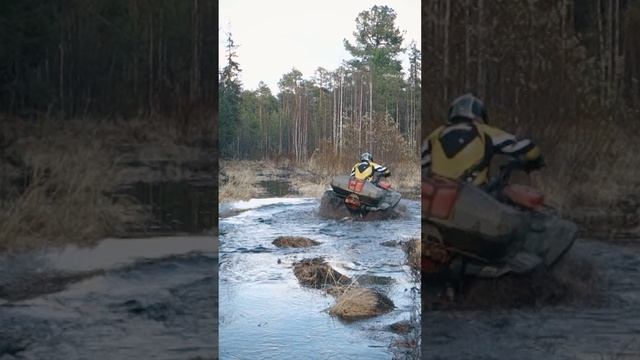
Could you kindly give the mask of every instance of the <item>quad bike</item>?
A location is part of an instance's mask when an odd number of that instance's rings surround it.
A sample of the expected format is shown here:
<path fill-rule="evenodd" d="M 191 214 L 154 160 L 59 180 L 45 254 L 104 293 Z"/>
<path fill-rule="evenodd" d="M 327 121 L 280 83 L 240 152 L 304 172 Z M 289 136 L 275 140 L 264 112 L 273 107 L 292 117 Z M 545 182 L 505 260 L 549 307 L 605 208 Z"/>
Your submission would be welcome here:
<path fill-rule="evenodd" d="M 425 178 L 422 183 L 422 209 L 423 227 L 422 270 L 427 277 L 460 279 L 465 276 L 496 278 L 510 273 L 526 274 L 540 267 L 550 267 L 562 257 L 572 245 L 577 235 L 577 227 L 574 223 L 560 218 L 554 209 L 544 204 L 544 198 L 541 193 L 527 186 L 508 184 L 512 171 L 524 168 L 522 162 L 512 161 L 501 167 L 497 175 L 483 188 L 470 184 L 437 177 Z"/>
<path fill-rule="evenodd" d="M 369 181 L 359 180 L 352 176 L 343 175 L 335 177 L 331 182 L 331 186 L 332 190 L 327 190 L 323 196 L 322 201 L 331 204 L 333 208 L 345 208 L 352 214 L 358 214 L 363 216 L 370 212 L 388 212 L 392 210 L 397 206 L 401 199 L 401 194 L 391 188 L 391 184 L 381 180 L 374 183 Z"/>

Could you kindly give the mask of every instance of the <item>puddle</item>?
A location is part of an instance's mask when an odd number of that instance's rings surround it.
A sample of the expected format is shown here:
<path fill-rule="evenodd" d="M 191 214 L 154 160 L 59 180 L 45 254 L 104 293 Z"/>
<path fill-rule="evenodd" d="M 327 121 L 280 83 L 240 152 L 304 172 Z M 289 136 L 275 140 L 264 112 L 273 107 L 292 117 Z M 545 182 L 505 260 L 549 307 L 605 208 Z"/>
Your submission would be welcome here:
<path fill-rule="evenodd" d="M 267 196 L 272 197 L 281 197 L 289 195 L 294 195 L 298 193 L 291 188 L 290 182 L 282 179 L 276 180 L 264 180 L 259 182 L 265 191 Z"/>
<path fill-rule="evenodd" d="M 0 301 L 0 359 L 35 358 L 58 359 L 81 358 L 149 358 L 162 359 L 217 358 L 217 265 L 216 238 L 190 236 L 104 241 L 94 249 L 80 249 L 75 247 L 0 257 L 0 287 L 12 289 L 12 281 L 20 280 L 37 282 L 45 277 L 44 287 L 27 299 L 19 301 Z"/>
<path fill-rule="evenodd" d="M 364 222 L 344 222 L 318 218 L 319 199 L 268 198 L 236 203 L 220 204 L 220 213 L 234 209 L 244 211 L 220 219 L 220 357 L 227 359 L 293 359 L 310 358 L 371 359 L 389 359 L 397 355 L 397 348 L 390 345 L 399 339 L 399 335 L 385 330 L 385 326 L 404 320 L 415 320 L 420 304 L 418 286 L 409 268 L 404 265 L 406 258 L 401 248 L 384 247 L 379 244 L 387 240 L 402 240 L 419 234 L 420 203 L 412 201 L 405 202 L 411 216 L 401 220 Z M 395 303 L 395 309 L 387 314 L 347 324 L 329 315 L 328 310 L 336 301 L 324 291 L 301 286 L 293 274 L 293 262 L 322 256 L 334 269 L 352 278 L 363 276 L 363 283 L 380 289 Z M 306 248 L 277 248 L 271 241 L 283 235 L 305 237 L 321 242 L 318 246 Z"/>
<path fill-rule="evenodd" d="M 197 233 L 215 228 L 215 220 L 218 216 L 217 211 L 217 191 L 212 185 L 194 184 L 187 182 L 167 182 L 149 183 L 137 182 L 121 190 L 120 194 L 130 195 L 149 207 L 152 219 L 145 227 L 144 231 L 169 232 L 180 232 Z"/>

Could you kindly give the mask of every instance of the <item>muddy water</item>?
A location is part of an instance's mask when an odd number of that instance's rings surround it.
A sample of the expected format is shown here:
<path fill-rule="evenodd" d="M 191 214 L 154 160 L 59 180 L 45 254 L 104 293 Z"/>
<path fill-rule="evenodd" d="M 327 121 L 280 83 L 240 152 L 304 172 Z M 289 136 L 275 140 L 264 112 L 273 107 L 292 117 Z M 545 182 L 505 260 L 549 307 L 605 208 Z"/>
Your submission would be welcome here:
<path fill-rule="evenodd" d="M 183 182 L 162 182 L 152 183 L 136 182 L 120 189 L 118 195 L 131 195 L 147 207 L 151 219 L 145 224 L 143 229 L 136 229 L 137 231 L 150 232 L 182 232 L 195 233 L 213 229 L 215 220 L 218 215 L 216 203 L 217 195 L 216 190 L 210 182 L 203 183 Z"/>
<path fill-rule="evenodd" d="M 398 346 L 391 345 L 404 339 L 383 329 L 394 322 L 419 318 L 419 295 L 414 287 L 419 286 L 405 264 L 405 255 L 399 247 L 384 247 L 380 243 L 390 240 L 403 240 L 419 234 L 419 202 L 407 201 L 409 215 L 404 219 L 389 221 L 360 222 L 319 219 L 317 212 L 320 200 L 304 198 L 268 198 L 220 205 L 220 281 L 219 285 L 220 319 L 219 337 L 221 358 L 230 359 L 390 359 L 398 356 Z M 392 299 L 396 307 L 391 313 L 370 319 L 346 323 L 330 316 L 326 310 L 334 304 L 334 299 L 320 290 L 301 288 L 293 273 L 292 263 L 303 259 L 322 256 L 338 271 L 353 278 L 364 275 L 372 275 L 386 278 L 374 284 Z M 280 235 L 304 236 L 322 242 L 320 246 L 298 249 L 279 249 L 270 243 Z M 413 333 L 414 339 L 419 339 L 419 334 Z"/>
<path fill-rule="evenodd" d="M 192 235 L 102 240 L 93 248 L 62 247 L 17 254 L 0 254 L 0 359 L 194 359 L 218 359 L 217 334 L 217 280 L 218 276 L 217 239 L 210 235 L 217 215 L 213 186 L 187 183 L 165 183 L 147 184 L 139 183 L 125 189 L 120 193 L 134 196 L 151 210 L 152 219 L 142 231 L 148 236 L 154 233 L 192 233 Z"/>
<path fill-rule="evenodd" d="M 49 359 L 92 358 L 151 358 L 162 359 L 217 358 L 216 334 L 217 330 L 216 298 L 217 284 L 217 259 L 215 239 L 209 236 L 193 236 L 118 240 L 105 240 L 96 249 L 79 249 L 71 247 L 60 250 L 0 257 L 0 287 L 7 289 L 21 289 L 20 300 L 0 300 L 0 359 L 27 358 Z"/>
<path fill-rule="evenodd" d="M 264 180 L 259 182 L 260 184 L 268 196 L 275 197 L 280 197 L 292 194 L 295 194 L 289 182 L 285 180 Z"/>
<path fill-rule="evenodd" d="M 591 296 L 602 296 L 603 300 L 592 303 L 583 300 L 581 305 L 571 304 L 533 309 L 513 309 L 486 311 L 430 311 L 424 314 L 422 355 L 426 359 L 615 359 L 640 359 L 640 246 L 619 246 L 597 241 L 579 240 L 571 250 L 571 256 L 584 259 L 594 266 L 600 279 L 599 290 Z"/>

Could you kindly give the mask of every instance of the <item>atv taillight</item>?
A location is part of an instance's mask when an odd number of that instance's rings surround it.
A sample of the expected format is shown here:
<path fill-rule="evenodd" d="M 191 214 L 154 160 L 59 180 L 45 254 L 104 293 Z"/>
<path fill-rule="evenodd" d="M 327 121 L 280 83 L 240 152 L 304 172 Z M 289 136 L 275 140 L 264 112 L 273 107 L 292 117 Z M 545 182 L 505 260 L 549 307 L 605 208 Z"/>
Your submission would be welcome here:
<path fill-rule="evenodd" d="M 516 185 L 508 185 L 502 190 L 502 194 L 514 203 L 528 209 L 535 210 L 542 206 L 544 202 L 544 198 L 543 194 L 534 189 L 527 186 L 514 184 Z"/>
<path fill-rule="evenodd" d="M 386 190 L 391 188 L 391 184 L 387 182 L 380 181 L 379 183 L 378 181 L 378 186 Z"/>

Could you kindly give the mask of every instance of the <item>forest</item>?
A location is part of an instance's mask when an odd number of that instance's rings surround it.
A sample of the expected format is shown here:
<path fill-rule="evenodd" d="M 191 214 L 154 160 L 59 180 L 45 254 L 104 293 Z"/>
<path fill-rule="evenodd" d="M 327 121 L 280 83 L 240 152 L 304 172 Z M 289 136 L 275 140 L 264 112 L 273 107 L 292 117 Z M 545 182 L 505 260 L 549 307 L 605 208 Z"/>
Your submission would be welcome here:
<path fill-rule="evenodd" d="M 87 1 L 65 0 L 54 1 L 26 0 L 13 2 L 3 2 L 0 6 L 0 34 L 2 46 L 0 50 L 0 112 L 16 116 L 33 118 L 40 115 L 53 115 L 65 118 L 84 116 L 130 117 L 156 114 L 174 116 L 207 105 L 212 109 L 214 104 L 216 55 L 217 33 L 213 2 L 198 0 L 185 1 L 169 0 L 91 0 Z"/>
<path fill-rule="evenodd" d="M 122 193 L 135 182 L 150 187 L 166 181 L 189 183 L 197 174 L 206 188 L 215 186 L 217 166 L 216 119 L 217 11 L 215 2 L 206 0 L 25 0 L 0 2 L 0 249 L 40 246 L 44 243 L 94 241 L 106 236 L 118 236 L 147 230 L 151 224 L 162 227 L 150 204 L 142 204 L 143 196 L 130 196 Z"/>
<path fill-rule="evenodd" d="M 238 58 L 232 34 L 227 32 L 226 49 L 226 61 L 219 75 L 219 136 L 222 159 L 248 160 L 286 158 L 299 164 L 314 158 L 326 159 L 329 167 L 334 160 L 354 162 L 362 151 L 372 151 L 377 158 L 393 161 L 413 159 L 416 163 L 420 138 L 421 90 L 421 52 L 413 41 L 408 48 L 403 48 L 404 32 L 395 25 L 396 12 L 388 6 L 374 6 L 368 10 L 362 11 L 355 20 L 354 42 L 345 39 L 341 45 L 353 56 L 336 69 L 317 68 L 315 72 L 306 76 L 294 68 L 280 78 L 277 89 L 269 89 L 262 81 L 256 90 L 245 89 L 239 78 L 243 60 Z M 410 60 L 409 68 L 403 69 L 399 55 L 406 52 Z"/>
<path fill-rule="evenodd" d="M 569 0 L 488 1 L 484 0 L 424 0 L 423 5 L 423 36 L 422 40 L 424 88 L 422 95 L 424 136 L 444 122 L 449 104 L 460 93 L 471 92 L 483 99 L 488 109 L 490 124 L 519 135 L 530 137 L 542 147 L 549 167 L 533 178 L 557 205 L 614 205 L 638 190 L 637 136 L 640 132 L 640 57 L 640 2 L 631 0 L 599 0 L 586 2 Z"/>

